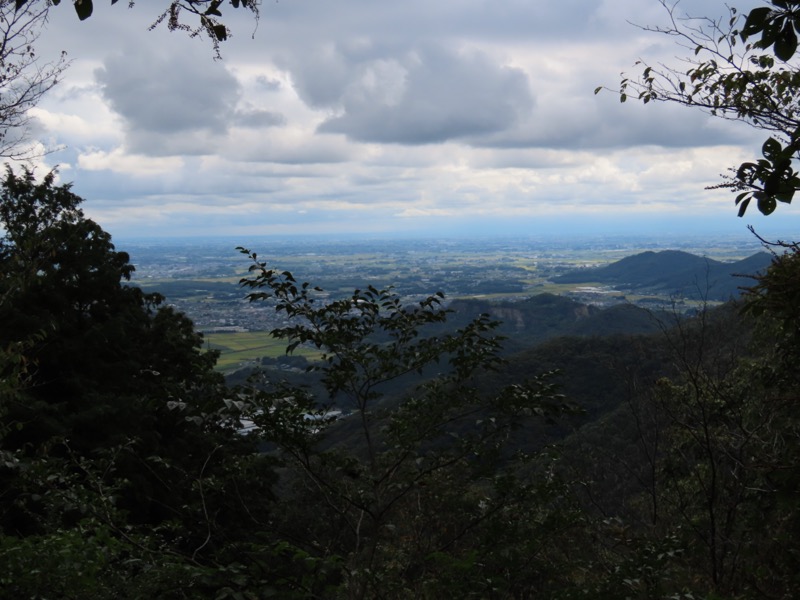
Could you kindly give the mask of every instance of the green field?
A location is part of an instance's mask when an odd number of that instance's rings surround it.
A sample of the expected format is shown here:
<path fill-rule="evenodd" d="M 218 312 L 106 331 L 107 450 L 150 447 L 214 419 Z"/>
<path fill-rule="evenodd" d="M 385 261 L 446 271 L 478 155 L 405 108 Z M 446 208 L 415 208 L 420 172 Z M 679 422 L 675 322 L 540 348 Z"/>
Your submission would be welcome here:
<path fill-rule="evenodd" d="M 528 294 L 533 293 L 537 294 L 544 293 L 548 293 L 558 295 L 562 295 L 567 293 L 576 291 L 578 288 L 593 287 L 606 287 L 606 284 L 595 282 L 586 282 L 562 284 L 546 282 L 541 285 L 536 286 L 533 290 L 529 291 Z"/>
<path fill-rule="evenodd" d="M 285 354 L 286 341 L 276 339 L 268 332 L 220 333 L 208 333 L 203 336 L 209 348 L 219 350 L 221 354 L 217 364 L 217 369 L 225 371 L 240 367 L 247 363 L 263 357 L 275 358 Z M 292 354 L 312 358 L 319 356 L 319 352 L 299 346 Z"/>

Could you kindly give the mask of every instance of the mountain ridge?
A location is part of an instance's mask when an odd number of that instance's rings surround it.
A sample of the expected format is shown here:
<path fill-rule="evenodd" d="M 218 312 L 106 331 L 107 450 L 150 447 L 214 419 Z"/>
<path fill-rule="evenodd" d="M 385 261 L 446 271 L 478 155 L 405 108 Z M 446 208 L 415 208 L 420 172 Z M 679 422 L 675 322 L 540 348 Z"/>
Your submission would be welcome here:
<path fill-rule="evenodd" d="M 648 251 L 626 257 L 603 267 L 574 270 L 552 278 L 554 283 L 600 283 L 623 287 L 638 291 L 656 292 L 660 294 L 712 300 L 726 300 L 740 295 L 745 284 L 743 278 L 757 274 L 770 264 L 772 257 L 768 252 L 759 252 L 736 262 L 724 262 L 678 250 Z"/>

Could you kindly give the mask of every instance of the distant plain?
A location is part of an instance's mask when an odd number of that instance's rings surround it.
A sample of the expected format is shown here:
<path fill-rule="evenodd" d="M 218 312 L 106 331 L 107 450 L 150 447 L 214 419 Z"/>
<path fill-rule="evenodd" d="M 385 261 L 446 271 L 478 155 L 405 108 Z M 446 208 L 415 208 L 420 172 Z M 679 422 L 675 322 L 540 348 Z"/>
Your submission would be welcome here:
<path fill-rule="evenodd" d="M 291 271 L 299 281 L 308 281 L 323 288 L 327 298 L 340 297 L 371 285 L 378 288 L 392 287 L 405 301 L 413 302 L 438 291 L 444 292 L 448 301 L 467 298 L 494 301 L 519 300 L 543 293 L 566 295 L 583 302 L 595 304 L 623 299 L 628 302 L 668 303 L 672 299 L 651 294 L 620 292 L 600 282 L 554 283 L 555 277 L 578 268 L 599 267 L 645 251 L 678 250 L 725 262 L 741 259 L 763 250 L 757 239 L 745 234 L 738 236 L 667 238 L 628 236 L 564 239 L 514 237 L 393 240 L 368 239 L 346 240 L 301 238 L 293 239 L 256 238 L 248 244 L 270 268 Z M 268 305 L 247 302 L 238 280 L 248 275 L 249 259 L 235 249 L 240 241 L 222 238 L 119 240 L 116 247 L 129 253 L 136 270 L 132 283 L 164 295 L 167 303 L 188 315 L 205 336 L 207 348 L 221 351 L 218 368 L 226 372 L 265 357 L 283 356 L 286 344 L 271 337 L 269 330 L 287 324 Z M 312 349 L 298 348 L 294 354 L 310 357 L 315 355 Z M 582 292 L 591 287 L 601 293 L 588 295 Z"/>

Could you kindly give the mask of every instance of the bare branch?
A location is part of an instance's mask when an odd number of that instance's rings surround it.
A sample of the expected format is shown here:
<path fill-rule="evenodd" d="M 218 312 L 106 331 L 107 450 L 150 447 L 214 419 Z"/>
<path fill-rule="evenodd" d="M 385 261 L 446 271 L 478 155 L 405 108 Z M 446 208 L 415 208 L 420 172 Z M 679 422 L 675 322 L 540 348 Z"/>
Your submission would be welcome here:
<path fill-rule="evenodd" d="M 31 129 L 34 121 L 29 109 L 36 107 L 44 95 L 58 83 L 61 75 L 70 64 L 64 52 L 52 62 L 42 63 L 36 53 L 34 46 L 47 22 L 50 3 L 44 0 L 31 1 L 22 9 L 16 10 L 15 3 L 8 0 L 1 0 L 0 5 L 0 157 L 12 160 L 27 161 L 40 155 L 31 140 Z"/>

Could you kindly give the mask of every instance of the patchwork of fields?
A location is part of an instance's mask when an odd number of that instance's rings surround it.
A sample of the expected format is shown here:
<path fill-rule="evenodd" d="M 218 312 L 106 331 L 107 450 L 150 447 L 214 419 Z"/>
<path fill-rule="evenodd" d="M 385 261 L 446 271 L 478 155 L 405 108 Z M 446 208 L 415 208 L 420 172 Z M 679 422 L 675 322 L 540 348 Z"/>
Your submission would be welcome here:
<path fill-rule="evenodd" d="M 471 298 L 496 301 L 520 300 L 542 293 L 565 294 L 581 302 L 598 305 L 639 301 L 643 297 L 625 296 L 608 285 L 598 284 L 582 295 L 588 283 L 574 284 L 554 283 L 560 274 L 578 268 L 603 266 L 644 250 L 676 249 L 726 261 L 750 255 L 759 249 L 758 240 L 693 238 L 659 240 L 651 238 L 631 237 L 576 240 L 521 238 L 513 239 L 367 240 L 340 242 L 333 240 L 283 241 L 265 238 L 250 245 L 279 269 L 288 269 L 301 281 L 310 281 L 326 290 L 325 297 L 343 297 L 358 288 L 390 286 L 409 303 L 441 290 L 449 300 Z M 126 242 L 136 269 L 132 284 L 164 294 L 168 303 L 191 318 L 198 330 L 205 332 L 207 347 L 221 352 L 217 368 L 229 372 L 264 357 L 276 358 L 284 355 L 285 343 L 275 339 L 267 332 L 286 325 L 284 315 L 277 315 L 267 303 L 248 303 L 238 280 L 247 275 L 248 260 L 235 250 L 236 240 L 214 239 L 141 244 Z M 311 349 L 298 348 L 294 354 L 311 358 L 317 354 Z M 653 297 L 645 300 L 654 303 L 664 299 Z"/>

